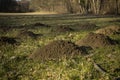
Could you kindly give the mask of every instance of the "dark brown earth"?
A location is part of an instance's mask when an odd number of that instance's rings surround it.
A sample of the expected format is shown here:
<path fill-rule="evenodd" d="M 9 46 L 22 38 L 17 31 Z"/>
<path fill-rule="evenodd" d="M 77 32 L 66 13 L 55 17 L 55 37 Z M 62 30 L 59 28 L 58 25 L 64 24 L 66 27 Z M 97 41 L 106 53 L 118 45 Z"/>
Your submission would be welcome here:
<path fill-rule="evenodd" d="M 11 30 L 11 26 L 6 26 L 0 25 L 0 33 L 4 33 L 10 31 Z"/>
<path fill-rule="evenodd" d="M 98 48 L 108 46 L 116 44 L 115 43 L 115 41 L 109 38 L 109 37 L 102 34 L 99 34 L 93 33 L 92 32 L 87 35 L 82 39 L 76 42 L 77 45 L 82 46 L 89 46 L 93 48 L 94 50 L 94 48 Z"/>
<path fill-rule="evenodd" d="M 51 31 L 58 33 L 71 32 L 75 30 L 67 26 L 56 26 L 58 27 L 53 27 Z"/>
<path fill-rule="evenodd" d="M 76 55 L 86 54 L 86 51 L 84 47 L 79 47 L 77 46 L 73 43 L 68 41 L 58 40 L 59 41 L 54 41 L 43 47 L 39 49 L 38 49 L 28 57 L 32 58 L 31 59 L 39 61 L 37 60 L 55 60 L 60 59 L 66 57 L 72 57 Z"/>
<path fill-rule="evenodd" d="M 0 25 L 0 32 L 5 32 L 5 33 L 10 31 L 14 29 L 28 29 L 31 28 L 27 25 L 22 26 L 24 25 L 20 26 L 22 25 Z"/>
<path fill-rule="evenodd" d="M 40 34 L 36 34 L 31 31 L 26 31 L 22 30 L 24 31 L 20 31 L 17 36 L 18 37 L 22 39 L 28 39 L 26 38 L 36 39 L 44 35 Z"/>
<path fill-rule="evenodd" d="M 23 29 L 25 30 L 38 28 L 44 27 L 42 28 L 46 27 L 50 27 L 51 26 L 46 24 L 40 23 L 33 23 L 35 24 L 30 24 L 16 25 L 0 25 L 0 33 L 7 32 L 7 31 L 11 31 L 13 29 Z"/>
<path fill-rule="evenodd" d="M 120 34 L 120 26 L 114 25 L 112 26 L 108 26 L 104 28 L 100 29 L 99 29 L 95 32 L 98 33 L 108 35 L 113 35 Z"/>
<path fill-rule="evenodd" d="M 0 45 L 10 44 L 13 45 L 18 45 L 19 44 L 16 40 L 16 38 L 6 37 L 0 37 Z"/>
<path fill-rule="evenodd" d="M 49 25 L 38 22 L 39 23 L 35 23 L 32 25 L 36 26 L 40 26 L 47 27 L 51 27 Z"/>
<path fill-rule="evenodd" d="M 77 30 L 94 30 L 98 28 L 99 27 L 92 23 L 85 23 L 83 24 L 77 24 Z"/>

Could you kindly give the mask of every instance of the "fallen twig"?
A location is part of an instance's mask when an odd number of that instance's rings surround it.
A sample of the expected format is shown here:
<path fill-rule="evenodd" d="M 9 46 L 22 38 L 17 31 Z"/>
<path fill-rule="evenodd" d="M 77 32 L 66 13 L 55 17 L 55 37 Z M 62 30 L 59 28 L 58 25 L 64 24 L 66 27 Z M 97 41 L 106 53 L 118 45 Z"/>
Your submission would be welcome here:
<path fill-rule="evenodd" d="M 94 62 L 94 68 L 100 72 L 104 74 L 108 74 L 106 70 L 104 69 L 99 65 Z"/>

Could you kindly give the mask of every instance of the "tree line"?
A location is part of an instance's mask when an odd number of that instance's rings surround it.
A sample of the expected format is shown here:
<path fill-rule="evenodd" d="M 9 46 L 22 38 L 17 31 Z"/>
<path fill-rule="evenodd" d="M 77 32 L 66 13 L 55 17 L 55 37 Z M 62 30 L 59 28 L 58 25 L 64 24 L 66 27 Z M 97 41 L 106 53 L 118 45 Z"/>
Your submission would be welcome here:
<path fill-rule="evenodd" d="M 30 4 L 31 8 L 36 11 L 53 11 L 63 13 L 72 13 L 87 14 L 120 14 L 120 0 L 58 0 L 60 1 L 56 0 L 32 0 L 31 3 L 33 4 Z"/>
<path fill-rule="evenodd" d="M 96 14 L 94 15 L 103 14 L 120 14 L 120 0 L 58 0 L 60 1 L 56 0 L 31 0 L 30 2 L 27 0 L 21 0 L 18 4 L 18 1 L 14 0 L 0 0 L 0 12 L 4 11 L 7 12 L 20 12 L 35 11 L 47 11 L 51 12 L 66 13 L 71 13 L 86 14 Z"/>
<path fill-rule="evenodd" d="M 120 0 L 66 0 L 67 4 L 68 3 L 72 5 L 66 5 L 70 7 L 71 7 L 69 11 L 73 12 L 74 13 L 88 14 L 92 13 L 90 14 L 119 14 L 120 12 Z"/>
<path fill-rule="evenodd" d="M 15 8 L 16 4 L 17 3 L 13 0 L 0 0 L 0 11 L 3 12 L 7 12 L 11 11 Z"/>
<path fill-rule="evenodd" d="M 22 0 L 18 1 L 14 0 L 0 0 L 0 12 L 28 12 L 29 10 L 29 1 Z"/>

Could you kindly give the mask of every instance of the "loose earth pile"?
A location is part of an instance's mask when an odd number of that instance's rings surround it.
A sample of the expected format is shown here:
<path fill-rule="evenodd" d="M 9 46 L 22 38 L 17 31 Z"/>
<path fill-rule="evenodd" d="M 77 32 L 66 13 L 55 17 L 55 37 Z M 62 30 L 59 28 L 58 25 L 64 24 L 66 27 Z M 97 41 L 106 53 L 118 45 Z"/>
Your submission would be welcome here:
<path fill-rule="evenodd" d="M 40 38 L 39 37 L 43 35 L 41 34 L 36 34 L 31 31 L 20 31 L 20 32 L 17 36 L 20 38 L 25 39 L 29 38 L 34 39 Z"/>
<path fill-rule="evenodd" d="M 34 60 L 49 60 L 54 59 L 52 60 L 57 59 L 61 59 L 63 57 L 71 57 L 76 55 L 85 54 L 86 52 L 84 48 L 83 47 L 79 47 L 77 46 L 73 43 L 68 41 L 58 40 L 59 41 L 54 41 L 43 47 L 39 49 L 34 53 L 30 55 L 30 58 Z"/>
<path fill-rule="evenodd" d="M 84 24 L 78 24 L 79 26 L 78 25 L 78 30 L 94 30 L 99 27 L 94 24 L 90 23 L 86 23 Z"/>
<path fill-rule="evenodd" d="M 109 26 L 104 28 L 103 28 L 96 31 L 96 33 L 98 33 L 108 35 L 113 35 L 120 34 L 120 26 Z"/>
<path fill-rule="evenodd" d="M 115 44 L 115 41 L 109 38 L 109 37 L 102 34 L 90 33 L 89 34 L 84 37 L 84 38 L 77 42 L 76 43 L 77 45 L 82 46 L 89 46 L 93 48 L 98 48 L 108 46 Z"/>
<path fill-rule="evenodd" d="M 6 26 L 0 25 L 0 33 L 4 33 L 10 31 L 11 30 L 11 26 Z"/>
<path fill-rule="evenodd" d="M 74 31 L 75 30 L 67 26 L 59 26 L 54 28 L 53 27 L 52 31 L 61 33 Z"/>
<path fill-rule="evenodd" d="M 10 44 L 13 45 L 19 44 L 18 43 L 15 38 L 7 37 L 0 37 L 0 45 Z"/>
<path fill-rule="evenodd" d="M 40 26 L 47 27 L 51 27 L 49 25 L 38 22 L 39 23 L 32 24 L 35 26 Z"/>

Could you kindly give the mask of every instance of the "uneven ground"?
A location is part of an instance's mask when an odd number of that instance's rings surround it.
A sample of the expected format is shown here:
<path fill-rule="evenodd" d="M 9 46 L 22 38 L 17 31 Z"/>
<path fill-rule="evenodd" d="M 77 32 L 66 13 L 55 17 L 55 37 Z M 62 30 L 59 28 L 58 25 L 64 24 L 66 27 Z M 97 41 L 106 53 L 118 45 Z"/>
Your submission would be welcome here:
<path fill-rule="evenodd" d="M 48 54 L 46 50 L 51 54 L 46 56 L 51 58 L 53 52 L 55 52 L 60 51 L 57 53 L 53 53 L 58 55 L 56 56 L 59 57 L 62 55 L 60 53 L 64 54 L 65 49 L 65 53 L 71 51 L 75 49 L 77 45 L 74 46 L 73 43 L 75 43 L 80 40 L 84 39 L 86 35 L 90 32 L 95 32 L 101 28 L 103 28 L 110 25 L 118 25 L 120 28 L 120 17 L 118 16 L 87 16 L 73 15 L 69 15 L 63 14 L 65 15 L 10 15 L 12 16 L 6 15 L 1 15 L 0 18 L 0 80 L 119 80 L 120 74 L 120 34 L 110 35 L 109 36 L 110 39 L 115 41 L 118 43 L 115 45 L 111 46 L 107 46 L 93 49 L 88 47 L 88 48 L 83 50 L 87 50 L 87 54 L 85 55 L 81 55 L 73 57 L 68 58 L 64 57 L 58 60 L 53 60 L 55 59 L 43 61 L 40 58 L 37 62 L 31 59 L 29 59 L 29 56 L 38 50 L 38 52 L 36 56 L 42 54 L 42 55 L 47 53 Z M 89 40 L 96 40 L 94 36 Z M 59 42 L 59 40 L 63 40 L 66 42 Z M 70 41 L 70 44 L 69 44 L 65 41 Z M 81 46 L 85 48 L 87 47 L 85 46 Z M 100 39 L 102 40 L 102 36 Z M 58 41 L 58 44 L 57 42 L 53 41 Z M 71 45 L 71 47 L 67 46 Z M 70 50 L 70 48 L 74 49 Z M 37 49 L 40 48 L 40 50 Z M 42 53 L 39 52 L 42 51 Z M 58 48 L 61 47 L 60 49 Z"/>

